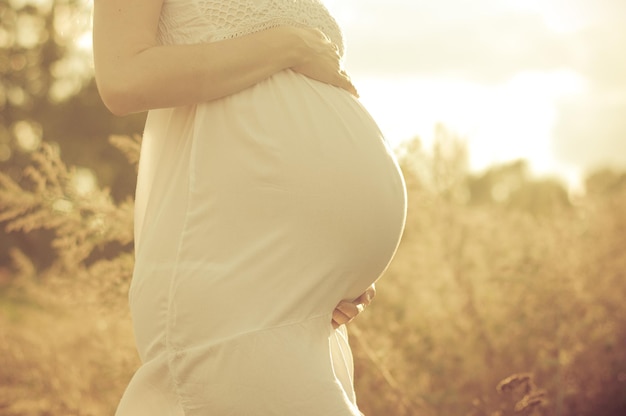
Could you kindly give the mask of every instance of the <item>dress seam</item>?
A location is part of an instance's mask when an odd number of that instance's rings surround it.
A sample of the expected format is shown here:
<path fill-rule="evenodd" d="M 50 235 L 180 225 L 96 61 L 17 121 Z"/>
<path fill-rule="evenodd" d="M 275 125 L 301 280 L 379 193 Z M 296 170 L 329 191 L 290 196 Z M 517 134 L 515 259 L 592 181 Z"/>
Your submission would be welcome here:
<path fill-rule="evenodd" d="M 263 332 L 287 327 L 306 323 L 323 318 L 328 319 L 328 327 L 331 328 L 332 312 L 330 313 L 323 313 L 312 316 L 305 319 L 298 320 L 265 327 L 235 334 L 226 338 L 220 339 L 216 345 L 227 342 L 235 340 L 235 339 Z"/>
<path fill-rule="evenodd" d="M 166 323 L 165 336 L 165 352 L 167 357 L 168 371 L 172 381 L 176 398 L 184 416 L 187 412 L 180 392 L 180 383 L 174 368 L 175 364 L 174 361 L 181 351 L 173 344 L 171 339 L 172 321 L 174 312 L 173 301 L 173 295 L 174 289 L 178 280 L 179 265 L 181 264 L 180 259 L 186 229 L 187 229 L 189 217 L 188 212 L 190 204 L 192 183 L 192 175 L 194 162 L 192 156 L 194 152 L 196 144 L 195 140 L 196 132 L 195 113 L 198 108 L 194 106 L 194 113 L 193 117 L 194 123 L 193 129 L 194 131 L 191 140 L 191 147 L 189 151 L 189 167 L 188 176 L 187 195 L 185 199 L 185 207 L 184 220 L 179 238 L 175 260 L 175 265 L 169 287 L 167 297 Z"/>

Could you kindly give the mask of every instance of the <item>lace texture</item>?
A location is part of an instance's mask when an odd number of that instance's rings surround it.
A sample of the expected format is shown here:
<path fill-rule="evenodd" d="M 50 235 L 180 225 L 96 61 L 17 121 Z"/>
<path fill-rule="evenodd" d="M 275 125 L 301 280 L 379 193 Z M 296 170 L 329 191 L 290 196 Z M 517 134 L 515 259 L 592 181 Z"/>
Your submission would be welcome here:
<path fill-rule="evenodd" d="M 281 25 L 308 26 L 318 28 L 337 44 L 342 55 L 344 51 L 343 35 L 336 21 L 320 0 L 164 0 L 159 26 L 159 39 L 164 44 L 211 42 L 233 38 Z"/>

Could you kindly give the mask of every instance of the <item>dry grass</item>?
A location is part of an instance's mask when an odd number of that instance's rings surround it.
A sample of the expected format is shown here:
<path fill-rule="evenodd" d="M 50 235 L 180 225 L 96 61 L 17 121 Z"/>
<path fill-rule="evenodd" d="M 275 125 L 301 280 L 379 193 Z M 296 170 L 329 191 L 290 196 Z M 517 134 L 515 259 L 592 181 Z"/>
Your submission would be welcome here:
<path fill-rule="evenodd" d="M 0 322 L 0 355 L 2 359 L 0 378 L 0 414 L 8 416 L 24 416 L 47 415 L 62 416 L 112 415 L 123 390 L 124 380 L 128 380 L 138 361 L 132 343 L 132 335 L 127 319 L 114 319 L 99 314 L 83 306 L 62 308 L 29 304 L 14 298 L 10 301 L 4 297 Z"/>
<path fill-rule="evenodd" d="M 616 416 L 626 414 L 626 193 L 622 191 L 581 200 L 574 206 L 551 206 L 544 214 L 499 204 L 471 205 L 464 196 L 463 173 L 458 151 L 449 159 L 431 161 L 414 148 L 403 163 L 409 186 L 410 207 L 406 233 L 393 264 L 379 286 L 377 299 L 352 327 L 360 406 L 367 416 L 505 416 L 509 415 L 578 416 Z M 9 416 L 44 415 L 110 415 L 137 363 L 125 302 L 125 291 L 130 263 L 128 255 L 98 258 L 103 246 L 126 235 L 123 230 L 88 236 L 91 245 L 81 253 L 81 261 L 73 265 L 61 254 L 62 264 L 36 272 L 26 257 L 15 251 L 13 265 L 0 271 L 0 414 Z M 64 241 L 70 241 L 71 228 L 98 217 L 100 228 L 110 215 L 117 223 L 130 224 L 116 217 L 130 214 L 126 204 L 120 212 L 107 202 L 102 213 L 92 204 L 83 216 L 54 217 L 64 228 Z M 33 190 L 27 197 L 38 221 L 45 218 L 46 206 Z M 2 198 L 14 192 L 16 204 L 26 197 L 15 188 Z M 415 160 L 420 160 L 421 171 L 415 170 Z"/>
<path fill-rule="evenodd" d="M 510 414 L 618 416 L 626 413 L 626 302 L 626 195 L 622 194 L 601 200 L 585 201 L 576 207 L 544 218 L 500 208 L 458 206 L 441 200 L 422 204 L 412 211 L 411 226 L 392 266 L 380 286 L 378 300 L 359 321 L 359 342 L 355 343 L 361 404 L 373 415 L 506 415 Z M 544 389 L 539 397 L 536 389 L 518 399 L 495 391 L 498 383 L 510 375 L 532 371 L 536 383 Z M 393 376 L 397 390 L 372 368 L 372 353 L 380 367 Z M 390 395 L 389 400 L 380 400 L 381 394 Z"/>

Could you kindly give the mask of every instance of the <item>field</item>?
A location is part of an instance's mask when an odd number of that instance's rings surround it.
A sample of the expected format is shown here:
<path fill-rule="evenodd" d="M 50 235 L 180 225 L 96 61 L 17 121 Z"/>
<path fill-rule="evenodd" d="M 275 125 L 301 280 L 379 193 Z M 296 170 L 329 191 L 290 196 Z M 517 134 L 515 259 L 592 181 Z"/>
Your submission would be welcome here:
<path fill-rule="evenodd" d="M 372 305 L 349 327 L 355 356 L 357 393 L 361 409 L 368 416 L 497 416 L 518 415 L 567 416 L 617 416 L 626 414 L 626 181 L 619 174 L 589 177 L 587 195 L 568 197 L 554 181 L 531 178 L 522 162 L 496 168 L 477 176 L 465 171 L 466 152 L 461 144 L 444 138 L 432 151 L 424 151 L 417 141 L 400 152 L 409 194 L 408 226 L 394 261 L 378 285 L 378 294 Z M 77 171 L 65 167 L 52 148 L 43 147 L 22 179 L 14 181 L 4 174 L 0 180 L 0 218 L 11 233 L 36 238 L 10 249 L 10 264 L 0 266 L 0 414 L 8 416 L 53 415 L 111 416 L 124 388 L 138 364 L 125 300 L 131 267 L 130 240 L 132 202 L 112 200 L 106 189 L 76 192 Z M 117 145 L 133 158 L 137 142 L 116 138 Z M 40 253 L 42 244 L 50 249 Z"/>

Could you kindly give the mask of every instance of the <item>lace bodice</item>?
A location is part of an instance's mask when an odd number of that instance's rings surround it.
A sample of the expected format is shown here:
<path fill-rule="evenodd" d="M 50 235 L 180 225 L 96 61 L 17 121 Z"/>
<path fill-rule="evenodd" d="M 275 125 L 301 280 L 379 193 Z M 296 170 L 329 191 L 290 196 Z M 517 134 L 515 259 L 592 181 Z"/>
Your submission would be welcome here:
<path fill-rule="evenodd" d="M 337 23 L 323 4 L 321 0 L 164 0 L 159 27 L 159 38 L 162 43 L 169 44 L 212 42 L 240 36 L 280 25 L 290 25 L 315 27 L 321 30 L 334 42 L 339 46 L 340 54 L 344 52 L 343 36 Z"/>

